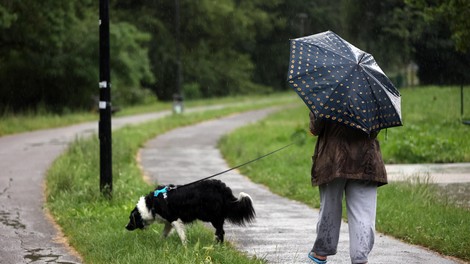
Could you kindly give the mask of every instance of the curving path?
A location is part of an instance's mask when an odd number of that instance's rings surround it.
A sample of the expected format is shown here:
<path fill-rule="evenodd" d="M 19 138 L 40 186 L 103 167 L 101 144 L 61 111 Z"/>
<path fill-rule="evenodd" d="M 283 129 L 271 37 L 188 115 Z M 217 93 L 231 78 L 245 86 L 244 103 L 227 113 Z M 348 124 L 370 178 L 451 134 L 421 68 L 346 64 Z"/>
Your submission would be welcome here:
<path fill-rule="evenodd" d="M 47 217 L 44 209 L 43 182 L 47 171 L 53 162 L 67 147 L 69 143 L 78 137 L 96 136 L 99 122 L 90 122 L 67 127 L 44 130 L 0 137 L 0 264 L 37 263 L 81 263 L 80 258 L 64 245 L 60 238 L 58 230 Z M 164 111 L 155 113 L 144 114 L 127 117 L 113 118 L 112 123 L 113 129 L 126 125 L 140 123 L 170 115 L 172 111 Z M 223 108 L 229 104 L 204 107 L 196 107 L 186 111 L 191 112 Z"/>
<path fill-rule="evenodd" d="M 241 191 L 248 193 L 252 196 L 257 214 L 257 219 L 255 223 L 243 228 L 226 224 L 226 238 L 234 244 L 241 250 L 261 258 L 265 258 L 269 263 L 313 263 L 307 259 L 306 254 L 310 251 L 315 235 L 315 226 L 317 219 L 318 211 L 300 203 L 286 199 L 272 193 L 264 187 L 253 183 L 249 179 L 233 171 L 218 177 L 231 187 L 236 195 Z M 280 109 L 274 108 L 248 112 L 173 130 L 150 141 L 139 152 L 142 167 L 145 172 L 153 181 L 157 181 L 162 184 L 184 184 L 213 174 L 229 168 L 217 148 L 217 143 L 221 136 L 228 133 L 236 128 L 261 119 Z M 401 263 L 421 263 L 432 264 L 459 263 L 452 260 L 442 257 L 437 254 L 416 246 L 409 245 L 381 234 L 377 234 L 375 247 L 370 257 L 370 263 L 392 263 L 396 260 Z M 341 233 L 338 254 L 330 258 L 329 263 L 349 263 L 347 223 L 343 223 Z M 282 155 L 281 152 L 275 155 Z"/>

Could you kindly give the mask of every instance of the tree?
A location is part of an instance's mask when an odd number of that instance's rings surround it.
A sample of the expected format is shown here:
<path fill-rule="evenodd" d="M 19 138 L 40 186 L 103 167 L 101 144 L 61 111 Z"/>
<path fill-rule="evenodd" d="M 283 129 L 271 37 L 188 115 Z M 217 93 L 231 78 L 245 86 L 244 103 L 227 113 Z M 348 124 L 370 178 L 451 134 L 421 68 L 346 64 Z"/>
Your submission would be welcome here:
<path fill-rule="evenodd" d="M 10 12 L 4 5 L 0 3 L 0 28 L 7 28 L 11 27 L 12 23 L 16 21 L 17 19 L 17 15 L 13 13 Z"/>
<path fill-rule="evenodd" d="M 148 94 L 141 87 L 143 85 L 155 82 L 154 76 L 151 71 L 148 48 L 148 44 L 150 40 L 150 34 L 141 31 L 131 24 L 126 22 L 115 22 L 110 25 L 110 53 L 112 54 L 110 63 L 111 65 L 111 76 L 113 101 L 118 105 L 123 105 L 136 104 L 142 102 Z"/>
<path fill-rule="evenodd" d="M 41 102 L 54 108 L 68 107 L 70 108 L 83 103 L 80 96 L 76 96 L 77 87 L 87 82 L 82 77 L 89 74 L 86 60 L 89 59 L 81 54 L 77 57 L 70 56 L 70 54 L 78 55 L 77 52 L 83 52 L 88 53 L 89 49 L 88 42 L 83 41 L 84 34 L 88 34 L 79 20 L 86 21 L 88 17 L 86 13 L 82 13 L 80 9 L 75 9 L 75 3 L 71 1 L 64 2 L 48 1 L 37 2 L 33 1 L 8 1 L 6 8 L 9 13 L 15 15 L 15 22 L 0 31 L 1 40 L 0 55 L 3 62 L 0 71 L 0 77 L 2 81 L 1 96 L 1 104 L 7 104 L 14 109 L 27 107 L 33 108 Z"/>
<path fill-rule="evenodd" d="M 250 52 L 256 44 L 256 35 L 260 27 L 264 27 L 263 22 L 268 15 L 262 10 L 256 8 L 252 2 L 227 0 L 214 1 L 206 0 L 196 1 L 180 0 L 180 30 L 181 34 L 180 49 L 184 79 L 183 90 L 190 96 L 210 97 L 260 91 L 267 87 L 253 83 L 255 64 L 252 59 Z M 118 10 L 119 18 L 135 25 L 141 30 L 147 32 L 152 36 L 149 45 L 149 56 L 152 72 L 157 82 L 151 85 L 160 99 L 169 100 L 175 92 L 177 62 L 175 30 L 175 10 L 174 1 L 157 0 L 153 1 L 140 1 L 116 0 L 113 7 Z M 137 13 L 138 17 L 134 19 Z"/>
<path fill-rule="evenodd" d="M 2 83 L 0 87 L 0 110 L 7 108 L 18 110 L 34 109 L 41 104 L 50 110 L 61 111 L 65 109 L 90 108 L 92 102 L 91 97 L 98 93 L 98 6 L 96 1 L 86 0 L 57 1 L 51 0 L 37 1 L 27 0 L 23 1 L 4 1 L 0 7 L 0 13 L 7 15 L 0 20 L 0 79 Z M 112 77 L 121 93 L 124 93 L 124 87 L 119 87 L 121 83 L 129 89 L 140 88 L 140 81 L 152 80 L 149 68 L 145 44 L 148 38 L 131 25 L 116 23 L 111 26 L 111 33 L 114 40 L 111 46 L 115 68 Z M 130 97 L 122 95 L 122 99 Z"/>
<path fill-rule="evenodd" d="M 417 9 L 422 10 L 422 14 L 425 21 L 429 23 L 438 22 L 443 23 L 447 26 L 451 33 L 451 37 L 454 41 L 456 50 L 462 52 L 466 52 L 470 47 L 470 20 L 468 19 L 470 16 L 470 1 L 462 0 L 405 0 L 405 3 L 410 6 Z"/>
<path fill-rule="evenodd" d="M 405 0 L 406 4 L 417 12 L 421 19 L 421 26 L 416 28 L 412 41 L 414 49 L 414 57 L 419 67 L 418 76 L 423 84 L 457 84 L 470 83 L 470 75 L 468 72 L 470 65 L 470 54 L 469 50 L 470 44 L 470 23 L 467 18 L 470 13 L 470 2 L 457 0 Z"/>
<path fill-rule="evenodd" d="M 295 38 L 316 33 L 330 29 L 338 32 L 341 26 L 339 22 L 339 16 L 331 14 L 337 14 L 339 7 L 335 4 L 331 4 L 328 0 L 313 1 L 291 0 L 260 0 L 256 1 L 243 1 L 256 6 L 256 9 L 252 7 L 246 8 L 253 11 L 252 16 L 258 17 L 259 21 L 255 37 L 256 43 L 252 49 L 248 50 L 255 64 L 254 80 L 259 83 L 272 87 L 276 90 L 283 90 L 287 89 L 286 80 L 289 52 L 289 39 Z M 262 10 L 265 15 L 257 15 L 263 13 L 257 10 Z"/>
<path fill-rule="evenodd" d="M 410 28 L 413 24 L 413 17 L 411 11 L 406 9 L 402 0 L 388 0 L 382 1 L 360 0 L 342 0 L 342 22 L 344 29 L 344 34 L 345 38 L 358 47 L 372 54 L 380 65 L 385 71 L 396 72 L 409 62 L 412 49 L 409 38 L 410 36 Z"/>

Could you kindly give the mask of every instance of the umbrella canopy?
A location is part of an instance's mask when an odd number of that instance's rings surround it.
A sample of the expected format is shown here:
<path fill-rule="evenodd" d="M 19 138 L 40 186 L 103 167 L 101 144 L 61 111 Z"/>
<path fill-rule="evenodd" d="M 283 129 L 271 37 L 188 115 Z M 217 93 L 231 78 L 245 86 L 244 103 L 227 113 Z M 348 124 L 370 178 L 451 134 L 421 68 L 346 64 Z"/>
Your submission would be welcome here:
<path fill-rule="evenodd" d="M 389 127 L 402 126 L 401 111 L 401 100 L 399 92 L 377 64 L 371 55 L 357 48 L 343 39 L 332 31 L 325 32 L 291 40 L 289 69 L 287 82 L 298 94 L 314 114 L 318 117 L 338 122 L 361 130 L 367 133 Z"/>

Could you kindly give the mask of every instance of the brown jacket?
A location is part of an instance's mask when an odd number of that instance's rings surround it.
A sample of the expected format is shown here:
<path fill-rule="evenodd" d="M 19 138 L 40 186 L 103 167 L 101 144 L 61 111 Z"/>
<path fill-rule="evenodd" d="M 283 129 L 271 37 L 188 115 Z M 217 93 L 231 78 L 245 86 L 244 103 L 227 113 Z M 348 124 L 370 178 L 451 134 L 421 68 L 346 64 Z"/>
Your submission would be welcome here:
<path fill-rule="evenodd" d="M 322 119 L 315 119 L 314 113 L 310 112 L 310 132 L 318 137 L 313 158 L 312 159 L 311 180 L 313 186 L 321 185 L 329 182 L 337 178 L 357 179 L 373 181 L 377 182 L 379 186 L 387 183 L 387 179 L 385 167 L 382 157 L 379 144 L 376 138 L 377 133 L 373 133 L 369 135 L 357 129 L 351 128 L 335 122 Z"/>

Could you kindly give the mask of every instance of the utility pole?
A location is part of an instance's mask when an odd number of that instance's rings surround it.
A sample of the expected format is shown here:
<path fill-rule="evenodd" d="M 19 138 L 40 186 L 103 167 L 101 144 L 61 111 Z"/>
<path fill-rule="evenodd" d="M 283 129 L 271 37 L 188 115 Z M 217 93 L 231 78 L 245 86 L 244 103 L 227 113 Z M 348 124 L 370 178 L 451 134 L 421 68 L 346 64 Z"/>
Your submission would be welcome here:
<path fill-rule="evenodd" d="M 176 86 L 175 92 L 173 96 L 173 112 L 177 114 L 182 113 L 184 108 L 183 103 L 184 99 L 182 89 L 182 67 L 180 53 L 180 5 L 179 0 L 175 0 L 175 31 L 176 53 L 177 73 L 175 86 Z"/>
<path fill-rule="evenodd" d="M 111 124 L 111 95 L 110 91 L 111 87 L 110 76 L 110 70 L 109 31 L 109 0 L 100 0 L 99 11 L 99 56 L 100 62 L 99 85 L 100 94 L 99 105 L 100 118 L 99 123 L 100 156 L 100 191 L 106 196 L 111 197 L 112 191 L 112 147 Z"/>
<path fill-rule="evenodd" d="M 179 0 L 175 0 L 175 17 L 176 47 L 177 67 L 177 75 L 176 88 L 177 86 L 176 92 L 180 95 L 182 95 L 181 87 L 182 83 L 182 68 L 180 54 L 180 7 Z"/>

